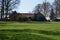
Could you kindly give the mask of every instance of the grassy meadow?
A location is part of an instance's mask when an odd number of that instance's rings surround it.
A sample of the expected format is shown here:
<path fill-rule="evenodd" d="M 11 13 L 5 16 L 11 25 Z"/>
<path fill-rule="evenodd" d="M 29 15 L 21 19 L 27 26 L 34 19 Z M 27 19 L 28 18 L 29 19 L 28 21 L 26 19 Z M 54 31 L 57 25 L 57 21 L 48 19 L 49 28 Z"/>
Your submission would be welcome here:
<path fill-rule="evenodd" d="M 11 22 L 6 22 L 0 21 L 0 40 L 60 40 L 60 22 L 13 22 L 9 21 Z"/>

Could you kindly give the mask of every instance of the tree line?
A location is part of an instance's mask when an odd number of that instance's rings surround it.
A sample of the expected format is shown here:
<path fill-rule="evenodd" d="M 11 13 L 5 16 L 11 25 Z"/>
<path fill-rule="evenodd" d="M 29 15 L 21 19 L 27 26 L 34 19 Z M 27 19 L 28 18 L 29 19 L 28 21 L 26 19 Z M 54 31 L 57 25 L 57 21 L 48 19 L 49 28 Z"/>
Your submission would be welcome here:
<path fill-rule="evenodd" d="M 46 1 L 41 4 L 40 3 L 36 5 L 33 11 L 33 13 L 37 13 L 39 10 L 45 17 L 49 16 L 51 20 L 55 20 L 56 18 L 60 16 L 60 0 L 53 0 L 55 1 L 51 4 L 45 0 Z"/>
<path fill-rule="evenodd" d="M 59 15 L 60 17 L 60 0 L 53 0 L 55 1 L 51 4 L 45 0 L 46 1 L 41 4 L 40 3 L 36 5 L 33 11 L 33 13 L 36 13 L 41 12 L 45 17 L 49 16 L 51 20 L 55 20 Z M 1 21 L 4 17 L 5 14 L 5 19 L 7 19 L 7 15 L 12 12 L 13 8 L 14 10 L 20 2 L 20 0 L 0 0 L 0 11 Z"/>

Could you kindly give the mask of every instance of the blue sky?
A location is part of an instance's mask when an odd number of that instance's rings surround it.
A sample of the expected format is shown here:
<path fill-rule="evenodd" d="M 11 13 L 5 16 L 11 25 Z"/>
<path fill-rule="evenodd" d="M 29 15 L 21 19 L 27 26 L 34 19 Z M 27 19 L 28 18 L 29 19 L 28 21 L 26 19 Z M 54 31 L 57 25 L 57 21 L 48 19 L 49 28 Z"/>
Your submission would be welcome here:
<path fill-rule="evenodd" d="M 42 3 L 46 0 L 19 0 L 22 2 L 19 4 L 19 5 L 17 9 L 17 12 L 24 13 L 31 12 L 37 4 Z M 47 1 L 51 3 L 55 0 L 47 0 Z"/>

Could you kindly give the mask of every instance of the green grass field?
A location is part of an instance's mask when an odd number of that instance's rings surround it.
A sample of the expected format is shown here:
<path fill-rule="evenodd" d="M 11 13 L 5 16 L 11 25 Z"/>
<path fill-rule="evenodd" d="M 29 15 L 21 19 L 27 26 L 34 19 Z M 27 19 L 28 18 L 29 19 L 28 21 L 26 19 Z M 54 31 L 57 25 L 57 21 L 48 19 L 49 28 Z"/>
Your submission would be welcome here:
<path fill-rule="evenodd" d="M 60 40 L 60 22 L 10 22 L 12 21 L 8 22 L 4 22 L 0 21 L 0 40 Z"/>

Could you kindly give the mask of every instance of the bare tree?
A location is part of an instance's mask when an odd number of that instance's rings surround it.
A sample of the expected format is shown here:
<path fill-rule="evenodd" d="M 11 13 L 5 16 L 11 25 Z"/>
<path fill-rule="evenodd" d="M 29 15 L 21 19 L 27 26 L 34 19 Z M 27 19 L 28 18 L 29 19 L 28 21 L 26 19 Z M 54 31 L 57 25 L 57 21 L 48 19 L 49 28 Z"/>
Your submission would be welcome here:
<path fill-rule="evenodd" d="M 14 9 L 17 7 L 20 2 L 20 0 L 0 0 L 0 6 L 1 10 L 0 8 L 1 12 L 1 20 L 2 18 L 2 17 L 5 13 L 6 16 L 6 20 L 7 18 L 8 13 L 9 13 Z"/>
<path fill-rule="evenodd" d="M 47 16 L 47 13 L 49 13 L 51 9 L 51 4 L 50 3 L 45 1 L 45 3 L 44 1 L 42 5 L 45 17 Z"/>
<path fill-rule="evenodd" d="M 54 11 L 56 15 L 55 14 L 56 18 L 60 15 L 60 0 L 55 0 L 53 4 Z"/>
<path fill-rule="evenodd" d="M 45 2 L 42 3 L 44 4 L 36 4 L 38 5 L 34 8 L 33 12 L 37 13 L 38 11 L 42 13 L 46 18 L 47 15 L 48 17 L 51 10 L 51 4 L 50 3 L 45 1 Z"/>
<path fill-rule="evenodd" d="M 6 18 L 7 20 L 7 16 L 10 11 L 13 11 L 11 10 L 17 7 L 17 4 L 21 3 L 20 2 L 20 0 L 5 0 L 5 8 Z"/>
<path fill-rule="evenodd" d="M 42 5 L 41 4 L 37 4 L 34 9 L 33 12 L 35 13 L 42 12 Z"/>

